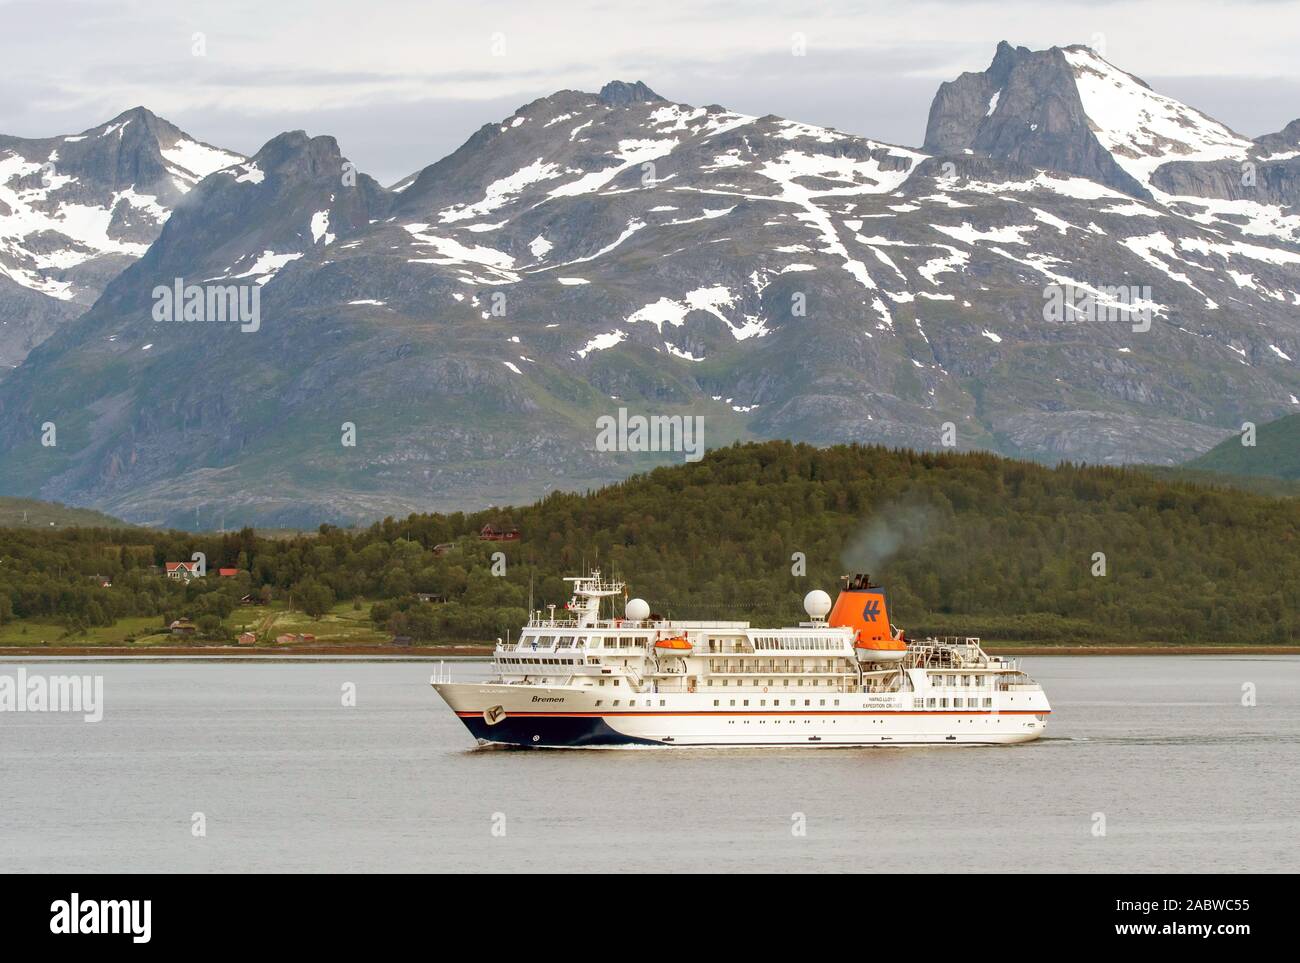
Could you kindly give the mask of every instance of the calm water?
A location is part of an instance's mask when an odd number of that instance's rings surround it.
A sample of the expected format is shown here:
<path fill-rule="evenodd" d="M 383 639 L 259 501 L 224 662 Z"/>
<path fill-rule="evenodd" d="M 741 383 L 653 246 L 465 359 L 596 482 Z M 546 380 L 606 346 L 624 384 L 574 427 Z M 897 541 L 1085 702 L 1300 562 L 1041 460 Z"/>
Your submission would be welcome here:
<path fill-rule="evenodd" d="M 72 715 L 0 713 L 0 869 L 11 871 L 663 871 L 1294 871 L 1300 868 L 1300 822 L 1293 796 L 1300 781 L 1300 659 L 1289 657 L 1028 658 L 1025 665 L 1046 687 L 1055 709 L 1046 740 L 1020 747 L 834 750 L 475 751 L 469 736 L 427 685 L 432 665 L 418 662 L 330 661 L 285 663 L 0 661 L 0 672 L 97 673 L 104 675 L 106 714 L 97 725 Z M 454 665 L 457 678 L 481 678 L 481 662 Z M 1242 684 L 1256 684 L 1258 706 L 1241 706 Z M 206 838 L 192 836 L 191 818 L 198 811 L 206 817 Z M 357 706 L 342 707 L 341 686 L 356 685 Z M 1092 835 L 1094 812 L 1106 816 L 1106 837 Z M 806 836 L 791 833 L 797 812 L 806 819 Z M 504 814 L 505 836 L 493 836 L 494 814 Z"/>

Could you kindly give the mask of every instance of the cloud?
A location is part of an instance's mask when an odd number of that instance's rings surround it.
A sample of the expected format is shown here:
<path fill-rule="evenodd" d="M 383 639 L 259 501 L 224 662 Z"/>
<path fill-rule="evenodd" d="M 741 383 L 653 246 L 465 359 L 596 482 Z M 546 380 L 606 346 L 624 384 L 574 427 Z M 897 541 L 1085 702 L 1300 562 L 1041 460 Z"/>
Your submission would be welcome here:
<path fill-rule="evenodd" d="M 595 90 L 610 78 L 641 79 L 669 98 L 697 104 L 718 103 L 754 114 L 776 113 L 907 146 L 921 142 L 930 99 L 939 81 L 986 66 L 998 39 L 1033 47 L 1082 42 L 1103 44 L 1108 59 L 1252 136 L 1279 128 L 1299 113 L 1300 62 L 1293 55 L 1300 38 L 1300 5 L 1294 0 L 1223 5 L 1219 0 L 1148 0 L 1134 3 L 926 0 L 916 3 L 669 0 L 633 8 L 594 0 L 561 0 L 545 6 L 519 0 L 479 4 L 430 3 L 425 0 L 288 0 L 284 2 L 163 0 L 27 0 L 2 6 L 9 43 L 0 66 L 0 133 L 46 136 L 86 129 L 136 104 L 146 105 L 201 139 L 247 153 L 283 129 L 333 134 L 360 166 L 387 182 L 442 157 L 482 124 L 502 118 L 523 103 L 564 88 Z M 807 41 L 807 56 L 794 56 L 795 34 Z M 193 56 L 194 34 L 202 34 L 205 56 Z"/>

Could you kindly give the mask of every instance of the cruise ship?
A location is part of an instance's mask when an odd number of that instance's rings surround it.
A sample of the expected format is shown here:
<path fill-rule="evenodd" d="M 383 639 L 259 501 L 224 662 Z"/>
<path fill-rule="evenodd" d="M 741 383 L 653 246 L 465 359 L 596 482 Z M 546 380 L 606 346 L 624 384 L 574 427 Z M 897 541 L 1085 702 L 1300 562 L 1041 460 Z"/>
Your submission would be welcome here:
<path fill-rule="evenodd" d="M 787 628 L 757 628 L 744 621 L 684 621 L 660 618 L 642 598 L 626 599 L 621 617 L 613 607 L 626 598 L 624 583 L 593 573 L 572 579 L 572 598 L 563 613 L 534 611 L 516 639 L 496 644 L 491 678 L 483 683 L 434 681 L 433 686 L 482 746 L 553 748 L 626 747 L 834 747 L 1010 744 L 1039 739 L 1051 710 L 1044 692 L 1013 660 L 986 654 L 977 637 L 910 639 L 890 624 L 885 591 L 864 575 L 844 576 L 835 604 L 824 590 L 810 591 L 803 602 L 808 620 Z"/>

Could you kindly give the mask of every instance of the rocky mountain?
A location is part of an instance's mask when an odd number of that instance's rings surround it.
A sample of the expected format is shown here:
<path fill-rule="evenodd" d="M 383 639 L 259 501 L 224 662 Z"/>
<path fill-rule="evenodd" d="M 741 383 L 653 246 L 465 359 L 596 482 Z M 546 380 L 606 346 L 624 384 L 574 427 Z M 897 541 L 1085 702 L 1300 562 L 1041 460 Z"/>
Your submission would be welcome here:
<path fill-rule="evenodd" d="M 196 183 L 211 172 L 244 159 L 240 156 L 202 143 L 140 106 L 79 134 L 35 139 L 0 136 L 0 378 L 16 365 L 59 324 L 82 313 L 126 266 L 145 253 L 171 212 Z"/>
<path fill-rule="evenodd" d="M 1115 67 L 1089 48 L 1077 45 L 1034 52 L 1002 42 L 988 70 L 969 73 L 941 86 L 930 111 L 924 149 L 935 154 L 967 151 L 1085 177 L 1141 199 L 1168 202 L 1184 195 L 1285 205 L 1300 203 L 1300 121 L 1283 131 L 1252 141 L 1196 110 L 1153 90 L 1142 80 Z"/>
<path fill-rule="evenodd" d="M 1078 47 L 1032 52 L 1001 45 L 989 72 L 964 75 L 937 95 L 924 151 L 774 117 L 672 103 L 640 83 L 610 83 L 598 94 L 561 90 L 482 128 L 456 152 L 386 190 L 352 169 L 331 139 L 282 134 L 250 160 L 209 174 L 186 198 L 146 254 L 114 280 L 86 316 L 58 331 L 0 386 L 0 491 L 93 505 L 133 521 L 197 526 L 339 522 L 410 510 L 477 508 L 616 479 L 650 462 L 681 461 L 682 451 L 648 455 L 601 450 L 597 419 L 619 413 L 699 416 L 709 447 L 748 437 L 992 450 L 1050 460 L 1176 463 L 1213 446 L 1244 420 L 1262 422 L 1300 409 L 1300 226 L 1288 153 L 1297 126 L 1250 143 Z M 257 295 L 257 324 L 159 318 L 159 292 L 191 285 Z M 1255 193 L 1236 197 L 1213 171 L 1256 163 Z M 57 444 L 41 444 L 45 424 L 57 425 Z"/>

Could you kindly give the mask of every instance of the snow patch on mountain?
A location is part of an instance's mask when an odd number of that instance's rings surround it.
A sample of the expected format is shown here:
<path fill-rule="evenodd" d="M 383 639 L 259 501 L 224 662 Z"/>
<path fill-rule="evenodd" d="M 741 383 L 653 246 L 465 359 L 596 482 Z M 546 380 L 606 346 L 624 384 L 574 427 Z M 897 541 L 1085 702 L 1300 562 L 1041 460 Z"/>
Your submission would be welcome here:
<path fill-rule="evenodd" d="M 322 210 L 314 213 L 311 219 L 310 227 L 314 243 L 319 244 L 323 241 L 326 247 L 335 240 L 335 234 L 328 232 L 330 215 L 328 210 Z"/>
<path fill-rule="evenodd" d="M 442 258 L 420 258 L 408 259 L 413 263 L 452 264 L 471 264 L 488 267 L 499 272 L 503 280 L 518 280 L 511 270 L 514 266 L 514 258 L 503 252 L 484 246 L 465 244 L 458 240 L 427 233 L 429 225 L 423 222 L 402 225 L 416 244 L 432 247 Z"/>
<path fill-rule="evenodd" d="M 445 223 L 472 219 L 492 212 L 510 202 L 529 185 L 561 176 L 562 170 L 558 165 L 538 159 L 516 171 L 487 185 L 483 199 L 473 203 L 453 205 L 439 213 L 439 219 Z"/>
<path fill-rule="evenodd" d="M 629 168 L 655 160 L 668 154 L 679 145 L 679 140 L 672 138 L 662 139 L 626 139 L 619 142 L 618 149 L 612 154 L 621 162 L 615 166 L 588 173 L 549 192 L 551 198 L 570 197 L 595 192 Z"/>
<path fill-rule="evenodd" d="M 930 225 L 933 229 L 964 243 L 973 244 L 978 241 L 987 241 L 1025 245 L 1029 244 L 1021 235 L 1038 229 L 1036 225 L 1004 226 L 981 231 L 975 228 L 968 222 L 964 222 L 958 227 L 943 225 Z"/>
<path fill-rule="evenodd" d="M 586 343 L 584 347 L 576 352 L 579 358 L 585 358 L 593 351 L 605 350 L 614 346 L 627 338 L 627 332 L 619 330 L 595 336 Z"/>
<path fill-rule="evenodd" d="M 182 138 L 169 147 L 160 149 L 162 156 L 174 168 L 179 168 L 181 174 L 194 183 L 215 172 L 240 163 L 246 159 L 242 156 L 207 145 L 191 139 Z"/>
<path fill-rule="evenodd" d="M 259 285 L 265 285 L 287 264 L 304 256 L 301 252 L 287 253 L 280 254 L 268 249 L 262 252 L 252 266 L 242 273 L 230 276 L 234 279 L 249 277 L 255 277 L 255 283 Z"/>

